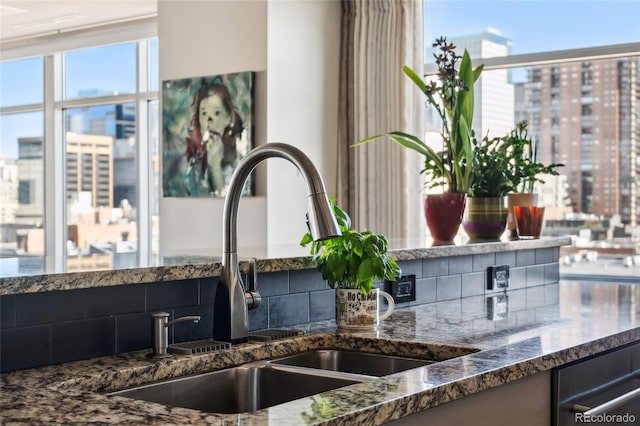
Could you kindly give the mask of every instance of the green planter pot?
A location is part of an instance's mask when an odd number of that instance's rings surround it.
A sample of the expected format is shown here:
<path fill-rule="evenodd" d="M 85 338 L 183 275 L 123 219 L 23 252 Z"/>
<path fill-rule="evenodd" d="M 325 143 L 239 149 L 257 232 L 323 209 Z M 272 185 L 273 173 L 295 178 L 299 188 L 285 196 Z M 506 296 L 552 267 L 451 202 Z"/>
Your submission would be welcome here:
<path fill-rule="evenodd" d="M 505 231 L 508 211 L 505 197 L 468 197 L 467 204 L 463 221 L 463 227 L 471 240 L 499 240 Z"/>

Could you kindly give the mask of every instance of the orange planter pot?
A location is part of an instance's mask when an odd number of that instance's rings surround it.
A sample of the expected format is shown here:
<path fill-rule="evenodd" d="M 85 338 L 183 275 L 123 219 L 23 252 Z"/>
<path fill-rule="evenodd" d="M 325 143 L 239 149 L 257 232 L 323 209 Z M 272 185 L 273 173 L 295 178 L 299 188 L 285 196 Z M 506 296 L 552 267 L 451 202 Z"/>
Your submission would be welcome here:
<path fill-rule="evenodd" d="M 517 193 L 515 194 L 508 194 L 507 198 L 508 206 L 507 228 L 510 232 L 511 238 L 517 238 L 518 236 L 516 226 L 516 222 L 513 207 L 516 206 L 537 206 L 538 202 L 538 193 Z"/>
<path fill-rule="evenodd" d="M 540 238 L 544 220 L 545 207 L 527 206 L 518 206 L 520 205 L 514 207 L 514 214 L 516 218 L 517 230 L 518 237 L 521 239 L 531 239 Z"/>

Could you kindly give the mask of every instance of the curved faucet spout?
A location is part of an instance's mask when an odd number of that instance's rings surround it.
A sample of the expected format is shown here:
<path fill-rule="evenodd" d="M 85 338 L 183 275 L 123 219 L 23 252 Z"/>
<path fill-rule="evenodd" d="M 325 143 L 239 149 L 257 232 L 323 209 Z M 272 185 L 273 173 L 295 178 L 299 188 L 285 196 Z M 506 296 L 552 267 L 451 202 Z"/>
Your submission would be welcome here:
<path fill-rule="evenodd" d="M 268 158 L 283 158 L 294 164 L 301 173 L 307 185 L 309 208 L 308 219 L 310 231 L 315 240 L 326 239 L 341 235 L 340 231 L 327 195 L 322 177 L 312 161 L 299 149 L 291 145 L 280 143 L 268 143 L 253 149 L 236 167 L 229 184 L 223 210 L 223 251 L 221 285 L 218 290 L 226 291 L 223 301 L 219 301 L 220 296 L 216 296 L 216 317 L 220 313 L 229 314 L 228 325 L 220 321 L 214 322 L 214 338 L 235 343 L 246 341 L 248 336 L 248 314 L 245 299 L 245 292 L 240 275 L 237 242 L 237 231 L 238 209 L 242 191 L 246 181 L 250 174 L 260 162 Z"/>

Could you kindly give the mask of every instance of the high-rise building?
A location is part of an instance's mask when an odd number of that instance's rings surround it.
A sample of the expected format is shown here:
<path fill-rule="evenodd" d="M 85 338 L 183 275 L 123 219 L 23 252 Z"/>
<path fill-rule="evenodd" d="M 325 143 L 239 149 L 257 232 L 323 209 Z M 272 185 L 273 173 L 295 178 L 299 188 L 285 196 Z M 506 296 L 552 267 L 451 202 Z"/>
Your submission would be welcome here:
<path fill-rule="evenodd" d="M 135 103 L 125 103 L 67 110 L 66 117 L 67 130 L 72 133 L 87 135 L 106 135 L 114 138 L 112 159 L 113 163 L 113 185 L 112 206 L 118 206 L 124 200 L 133 205 L 137 205 L 136 174 L 137 170 L 136 163 L 136 129 L 135 124 L 136 108 Z M 86 95 L 95 95 L 101 92 L 95 90 L 82 92 Z"/>
<path fill-rule="evenodd" d="M 514 89 L 511 79 L 510 70 L 504 69 L 483 71 L 479 79 L 474 86 L 474 127 L 478 139 L 489 133 L 489 137 L 500 137 L 506 135 L 514 126 Z M 511 40 L 494 29 L 488 29 L 481 33 L 469 36 L 451 37 L 447 39 L 456 45 L 456 52 L 461 55 L 466 49 L 472 59 L 479 58 L 501 57 L 509 55 L 511 50 Z M 477 67 L 481 62 L 475 59 L 472 66 Z"/>
<path fill-rule="evenodd" d="M 18 206 L 18 189 L 19 185 L 18 178 L 18 167 L 16 159 L 10 159 L 0 158 L 0 223 L 15 223 L 15 216 Z"/>
<path fill-rule="evenodd" d="M 621 90 L 620 97 L 620 131 L 619 135 L 621 156 L 620 160 L 620 209 L 623 222 L 633 225 L 640 225 L 640 58 L 635 58 L 618 62 L 618 69 Z"/>
<path fill-rule="evenodd" d="M 91 193 L 91 207 L 113 207 L 113 138 L 109 136 L 79 134 L 67 132 L 66 136 L 67 144 L 67 193 L 69 197 L 75 193 L 86 192 Z"/>
<path fill-rule="evenodd" d="M 79 193 L 90 193 L 90 207 L 113 207 L 114 198 L 113 155 L 113 137 L 107 136 L 78 134 L 67 131 L 66 136 L 67 194 L 70 200 L 77 199 Z M 42 223 L 44 212 L 43 206 L 44 200 L 44 180 L 42 171 L 43 141 L 40 137 L 18 139 L 19 151 L 17 163 L 19 180 L 17 193 L 18 205 L 15 215 L 17 223 L 29 223 L 36 225 Z"/>
<path fill-rule="evenodd" d="M 23 225 L 27 225 L 36 227 L 42 225 L 44 216 L 44 187 L 43 164 L 43 146 L 41 137 L 27 137 L 18 139 L 18 158 L 17 162 L 18 172 L 18 207 L 15 214 L 15 223 Z"/>
<path fill-rule="evenodd" d="M 636 57 L 533 67 L 529 69 L 527 82 L 518 84 L 516 91 L 516 117 L 529 121 L 530 133 L 539 137 L 540 160 L 545 163 L 558 162 L 566 164 L 561 172 L 567 175 L 570 202 L 574 211 L 606 216 L 620 215 L 623 223 L 631 225 L 640 224 L 640 138 L 640 59 Z"/>

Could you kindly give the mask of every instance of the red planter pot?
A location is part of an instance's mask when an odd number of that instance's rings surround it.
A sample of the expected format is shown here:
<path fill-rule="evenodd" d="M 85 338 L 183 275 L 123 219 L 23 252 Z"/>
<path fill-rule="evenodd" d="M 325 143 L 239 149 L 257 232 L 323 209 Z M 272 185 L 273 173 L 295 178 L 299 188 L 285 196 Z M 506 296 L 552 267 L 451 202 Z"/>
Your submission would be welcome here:
<path fill-rule="evenodd" d="M 451 242 L 456 235 L 462 221 L 466 203 L 466 193 L 452 193 L 448 192 L 440 194 L 428 194 L 425 199 L 425 216 L 428 227 L 435 242 Z"/>

